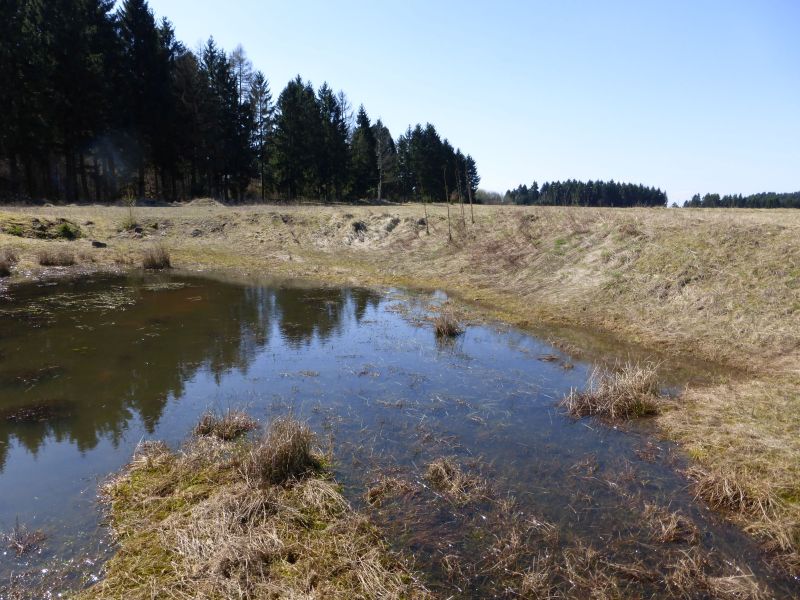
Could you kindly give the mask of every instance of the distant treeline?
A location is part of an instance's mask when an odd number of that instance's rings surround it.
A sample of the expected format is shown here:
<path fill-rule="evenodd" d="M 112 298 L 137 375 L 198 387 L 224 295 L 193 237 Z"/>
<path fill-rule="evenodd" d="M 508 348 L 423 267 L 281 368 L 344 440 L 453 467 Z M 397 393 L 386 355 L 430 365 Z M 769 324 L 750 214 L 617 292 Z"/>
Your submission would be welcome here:
<path fill-rule="evenodd" d="M 385 198 L 412 200 L 474 197 L 479 183 L 476 162 L 441 137 L 433 125 L 410 127 L 396 141 L 380 120 L 372 123 L 362 105 L 355 114 L 346 96 L 325 84 L 316 89 L 299 77 L 287 84 L 274 103 L 266 75 L 254 69 L 241 46 L 228 54 L 211 39 L 195 53 L 176 40 L 173 28 L 167 18 L 158 23 L 145 0 L 124 0 L 115 11 L 115 0 L 14 0 L 0 2 L 0 198 L 109 201 L 124 197 L 157 197 L 174 200 L 208 195 L 228 201 L 256 197 L 340 199 Z"/>
<path fill-rule="evenodd" d="M 684 202 L 683 207 L 690 208 L 800 208 L 800 191 L 796 192 L 786 193 L 763 192 L 746 196 L 740 195 L 721 195 L 708 193 L 701 197 L 700 194 L 695 194 L 691 199 Z"/>
<path fill-rule="evenodd" d="M 598 181 L 583 182 L 575 180 L 568 180 L 563 182 L 556 181 L 542 184 L 541 189 L 536 181 L 529 187 L 523 184 L 515 189 L 506 191 L 504 199 L 505 203 L 524 205 L 591 206 L 598 207 L 667 206 L 667 194 L 659 189 L 635 184 Z"/>

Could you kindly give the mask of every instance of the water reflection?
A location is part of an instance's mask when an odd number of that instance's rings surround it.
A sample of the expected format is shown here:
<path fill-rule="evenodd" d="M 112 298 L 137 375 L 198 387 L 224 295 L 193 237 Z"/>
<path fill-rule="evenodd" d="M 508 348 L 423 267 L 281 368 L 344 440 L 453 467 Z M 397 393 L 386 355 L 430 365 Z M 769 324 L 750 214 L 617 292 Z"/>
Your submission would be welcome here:
<path fill-rule="evenodd" d="M 100 279 L 61 283 L 56 292 L 43 296 L 41 287 L 24 286 L 0 303 L 0 318 L 3 334 L 0 340 L 0 473 L 14 440 L 36 456 L 48 439 L 74 444 L 82 453 L 96 447 L 101 439 L 109 439 L 115 448 L 129 421 L 138 416 L 148 433 L 153 433 L 170 398 L 182 398 L 186 383 L 201 369 L 212 374 L 219 384 L 224 374 L 235 369 L 243 374 L 275 334 L 291 347 L 300 349 L 316 340 L 325 342 L 349 321 L 360 322 L 368 306 L 376 306 L 380 296 L 363 289 L 304 289 L 251 287 L 189 279 L 163 281 L 135 278 L 124 281 Z"/>

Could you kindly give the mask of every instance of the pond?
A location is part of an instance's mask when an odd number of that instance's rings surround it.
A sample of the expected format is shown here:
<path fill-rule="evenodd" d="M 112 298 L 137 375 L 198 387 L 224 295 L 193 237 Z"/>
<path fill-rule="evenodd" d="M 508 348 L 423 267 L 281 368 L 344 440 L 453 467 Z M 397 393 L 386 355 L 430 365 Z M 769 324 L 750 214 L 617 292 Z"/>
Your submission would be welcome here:
<path fill-rule="evenodd" d="M 185 274 L 102 276 L 17 286 L 0 298 L 0 532 L 41 530 L 47 538 L 19 557 L 6 543 L 0 551 L 0 588 L 19 574 L 60 572 L 63 588 L 84 586 L 102 574 L 102 563 L 112 551 L 97 498 L 98 483 L 128 462 L 139 441 L 158 438 L 178 447 L 204 411 L 243 408 L 264 422 L 287 412 L 310 422 L 323 446 L 333 448 L 336 476 L 349 500 L 383 528 L 394 548 L 409 552 L 431 588 L 449 597 L 502 596 L 488 562 L 501 561 L 497 540 L 512 534 L 519 522 L 538 523 L 562 547 L 601 549 L 605 563 L 651 570 L 689 552 L 699 553 L 711 577 L 752 575 L 776 597 L 792 597 L 794 584 L 772 571 L 756 544 L 695 501 L 681 470 L 685 465 L 678 449 L 654 436 L 647 423 L 624 426 L 567 417 L 555 404 L 573 387 L 585 387 L 591 364 L 531 335 L 496 324 L 472 323 L 458 339 L 444 344 L 435 335 L 429 317 L 446 296 L 390 290 L 345 289 L 270 282 L 239 282 Z M 446 499 L 425 479 L 428 464 L 444 457 L 465 471 L 482 495 L 462 503 Z M 652 522 L 641 515 L 669 514 L 682 513 L 694 534 L 656 543 Z M 675 389 L 706 372 L 667 359 L 660 367 L 665 389 Z M 639 357 L 639 350 L 605 342 L 603 358 L 610 360 Z M 541 553 L 530 547 L 520 552 L 523 560 L 542 559 Z M 658 590 L 643 577 L 637 593 Z"/>

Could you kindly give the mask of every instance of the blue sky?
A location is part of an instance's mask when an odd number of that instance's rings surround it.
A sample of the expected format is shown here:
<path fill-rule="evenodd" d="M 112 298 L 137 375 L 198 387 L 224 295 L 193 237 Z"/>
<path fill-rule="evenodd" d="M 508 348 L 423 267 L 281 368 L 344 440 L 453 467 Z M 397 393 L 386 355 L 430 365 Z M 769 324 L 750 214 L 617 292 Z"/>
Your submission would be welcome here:
<path fill-rule="evenodd" d="M 192 49 L 212 35 L 228 52 L 241 42 L 254 64 L 269 77 L 274 96 L 298 73 L 318 86 L 324 81 L 346 93 L 355 107 L 363 102 L 371 118 L 381 117 L 396 138 L 409 124 L 430 121 L 454 144 L 475 157 L 486 189 L 502 191 L 523 182 L 576 178 L 639 182 L 667 189 L 671 201 L 683 201 L 696 192 L 744 193 L 800 190 L 800 3 L 796 0 L 547 1 L 362 1 L 150 0 L 156 15 L 171 18 L 179 38 Z"/>

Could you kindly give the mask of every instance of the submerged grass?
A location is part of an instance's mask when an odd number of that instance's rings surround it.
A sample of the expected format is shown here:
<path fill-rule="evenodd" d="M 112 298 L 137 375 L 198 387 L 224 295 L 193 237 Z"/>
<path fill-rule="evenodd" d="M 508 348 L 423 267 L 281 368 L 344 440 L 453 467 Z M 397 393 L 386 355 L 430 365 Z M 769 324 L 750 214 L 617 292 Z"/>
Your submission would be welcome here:
<path fill-rule="evenodd" d="M 168 598 L 427 598 L 429 592 L 417 582 L 403 558 L 392 553 L 373 525 L 355 513 L 321 467 L 311 431 L 303 424 L 288 418 L 274 421 L 260 441 L 226 441 L 214 436 L 195 437 L 179 452 L 174 452 L 161 443 L 141 443 L 130 465 L 103 489 L 111 508 L 111 524 L 121 549 L 109 563 L 103 580 L 77 596 L 83 600 L 114 598 L 139 599 Z"/>
<path fill-rule="evenodd" d="M 462 505 L 475 501 L 484 496 L 487 487 L 485 482 L 480 477 L 467 473 L 452 457 L 441 457 L 428 464 L 425 474 L 425 478 L 433 488 L 442 493 L 447 499 L 456 504 Z"/>
<path fill-rule="evenodd" d="M 657 414 L 659 409 L 659 390 L 656 365 L 651 364 L 629 363 L 610 368 L 598 366 L 592 371 L 587 391 L 572 390 L 560 403 L 574 417 L 597 416 L 612 419 L 627 419 Z"/>

